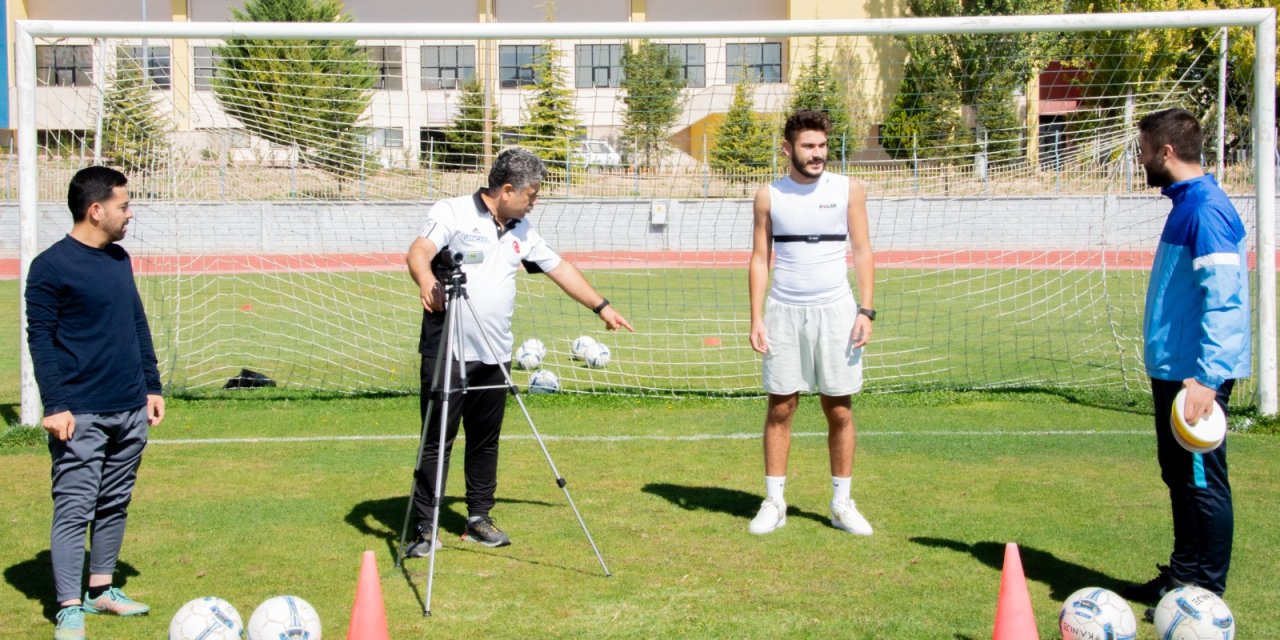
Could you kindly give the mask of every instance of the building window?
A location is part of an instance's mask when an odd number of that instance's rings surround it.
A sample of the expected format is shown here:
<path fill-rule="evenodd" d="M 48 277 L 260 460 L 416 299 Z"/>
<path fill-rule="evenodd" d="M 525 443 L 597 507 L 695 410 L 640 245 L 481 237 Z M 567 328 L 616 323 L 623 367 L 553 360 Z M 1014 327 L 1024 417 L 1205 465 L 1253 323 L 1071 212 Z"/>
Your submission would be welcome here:
<path fill-rule="evenodd" d="M 475 80 L 475 48 L 472 44 L 463 46 L 421 46 L 421 90 L 446 89 L 458 89 Z"/>
<path fill-rule="evenodd" d="M 668 44 L 669 59 L 678 66 L 686 87 L 693 87 L 700 88 L 706 86 L 705 58 L 705 44 Z"/>
<path fill-rule="evenodd" d="M 533 84 L 538 80 L 533 66 L 541 54 L 542 45 L 500 45 L 499 50 L 499 77 L 501 88 L 513 88 Z"/>
<path fill-rule="evenodd" d="M 92 86 L 93 63 L 91 45 L 41 45 L 36 47 L 37 86 L 82 87 Z"/>
<path fill-rule="evenodd" d="M 391 46 L 371 46 L 365 48 L 370 63 L 379 73 L 378 80 L 373 88 L 379 90 L 401 90 L 403 86 L 403 74 L 402 51 L 401 47 Z"/>
<path fill-rule="evenodd" d="M 727 75 L 728 83 L 738 83 L 746 80 L 762 83 L 782 83 L 781 62 L 781 42 L 728 44 L 726 53 Z"/>
<path fill-rule="evenodd" d="M 592 88 L 619 87 L 623 76 L 622 57 L 624 49 L 622 44 L 594 44 L 590 45 L 577 45 L 575 54 L 576 64 L 576 88 Z"/>
<path fill-rule="evenodd" d="M 218 75 L 217 70 L 221 65 L 221 58 L 214 54 L 214 48 L 198 46 L 193 48 L 194 66 L 193 64 L 194 84 L 196 90 L 212 90 L 212 79 Z"/>
<path fill-rule="evenodd" d="M 140 67 L 144 66 L 147 70 L 147 76 L 151 81 L 153 88 L 160 89 L 169 89 L 171 85 L 171 73 L 170 50 L 167 46 L 152 47 L 130 46 L 118 48 L 117 63 L 119 67 L 129 63 Z M 146 60 L 145 66 L 143 60 L 145 54 Z"/>
<path fill-rule="evenodd" d="M 380 148 L 403 148 L 403 130 L 397 127 L 395 128 L 376 128 L 372 129 L 368 137 L 369 146 Z"/>

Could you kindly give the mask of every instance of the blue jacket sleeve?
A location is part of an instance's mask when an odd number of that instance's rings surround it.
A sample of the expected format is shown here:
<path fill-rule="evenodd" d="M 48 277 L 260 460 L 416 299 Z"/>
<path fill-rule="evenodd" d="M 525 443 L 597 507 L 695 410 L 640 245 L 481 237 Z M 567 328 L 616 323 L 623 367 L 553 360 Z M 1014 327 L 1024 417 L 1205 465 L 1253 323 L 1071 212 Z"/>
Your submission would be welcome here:
<path fill-rule="evenodd" d="M 158 395 L 162 393 L 162 384 L 158 372 L 157 359 L 147 317 L 140 296 L 135 289 L 134 295 L 135 319 L 135 328 L 139 345 L 146 390 L 149 395 Z"/>
<path fill-rule="evenodd" d="M 63 376 L 60 370 L 55 342 L 61 305 L 65 296 L 65 291 L 56 270 L 38 257 L 32 263 L 28 274 L 25 295 L 27 322 L 27 338 L 45 416 L 53 415 L 70 409 L 69 400 L 62 382 Z"/>
<path fill-rule="evenodd" d="M 1244 261 L 1239 243 L 1243 240 L 1243 229 L 1236 230 L 1226 224 L 1197 224 L 1193 268 L 1197 284 L 1203 296 L 1200 349 L 1196 363 L 1196 380 L 1216 390 L 1229 377 L 1241 358 L 1249 358 L 1250 324 L 1248 305 L 1248 265 Z"/>

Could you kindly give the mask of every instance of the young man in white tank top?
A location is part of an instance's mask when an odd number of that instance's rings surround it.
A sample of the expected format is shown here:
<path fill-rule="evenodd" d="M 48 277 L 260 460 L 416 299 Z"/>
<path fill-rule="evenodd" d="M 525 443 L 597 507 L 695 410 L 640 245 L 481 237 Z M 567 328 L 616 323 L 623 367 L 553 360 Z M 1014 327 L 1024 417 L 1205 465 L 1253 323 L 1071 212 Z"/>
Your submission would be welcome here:
<path fill-rule="evenodd" d="M 791 115 L 784 129 L 783 152 L 791 159 L 788 175 L 757 191 L 754 202 L 753 244 L 749 266 L 751 316 L 750 343 L 763 357 L 763 385 L 769 397 L 764 431 L 766 497 L 748 529 L 753 534 L 768 534 L 786 523 L 785 481 L 792 421 L 800 393 L 817 391 L 829 426 L 828 443 L 832 479 L 831 522 L 834 527 L 858 535 L 871 535 L 873 529 L 851 500 L 851 478 L 856 432 L 851 410 L 851 396 L 862 388 L 862 350 L 872 334 L 874 270 L 864 189 L 848 177 L 824 172 L 830 121 L 822 112 L 802 110 Z M 848 286 L 844 247 L 851 246 L 858 300 Z M 776 257 L 772 288 L 769 284 L 770 256 Z"/>

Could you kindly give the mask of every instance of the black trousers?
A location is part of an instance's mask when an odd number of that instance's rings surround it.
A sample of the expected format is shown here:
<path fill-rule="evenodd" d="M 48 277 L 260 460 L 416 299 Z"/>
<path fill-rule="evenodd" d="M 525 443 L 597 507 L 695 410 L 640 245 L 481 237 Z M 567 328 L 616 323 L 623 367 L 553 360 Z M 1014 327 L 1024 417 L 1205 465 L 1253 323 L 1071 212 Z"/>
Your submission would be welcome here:
<path fill-rule="evenodd" d="M 1175 396 L 1182 389 L 1182 382 L 1152 379 L 1158 457 L 1163 481 L 1169 489 L 1174 530 L 1174 542 L 1169 564 L 1171 576 L 1179 581 L 1200 586 L 1221 595 L 1225 589 L 1231 554 L 1234 522 L 1231 490 L 1228 479 L 1227 454 L 1227 441 L 1212 452 L 1202 454 L 1189 452 L 1177 443 L 1171 431 L 1171 412 Z M 1226 380 L 1218 390 L 1216 400 L 1225 414 L 1234 380 Z"/>
<path fill-rule="evenodd" d="M 460 389 L 461 381 L 460 372 L 455 361 L 446 426 L 444 477 L 447 481 L 452 448 L 461 424 L 466 434 L 464 462 L 468 516 L 487 516 L 495 503 L 499 442 L 508 391 L 505 386 L 504 368 L 509 371 L 509 365 L 491 365 L 480 362 L 464 363 L 468 387 L 497 386 L 491 389 L 468 389 L 465 393 Z M 424 419 L 427 436 L 416 478 L 417 482 L 414 497 L 414 523 L 420 530 L 429 531 L 431 527 L 436 493 L 435 487 L 443 393 L 438 396 L 430 416 L 425 415 L 433 393 L 432 380 L 435 364 L 435 356 L 423 356 L 421 369 L 420 417 Z M 443 392 L 443 379 L 437 387 Z"/>

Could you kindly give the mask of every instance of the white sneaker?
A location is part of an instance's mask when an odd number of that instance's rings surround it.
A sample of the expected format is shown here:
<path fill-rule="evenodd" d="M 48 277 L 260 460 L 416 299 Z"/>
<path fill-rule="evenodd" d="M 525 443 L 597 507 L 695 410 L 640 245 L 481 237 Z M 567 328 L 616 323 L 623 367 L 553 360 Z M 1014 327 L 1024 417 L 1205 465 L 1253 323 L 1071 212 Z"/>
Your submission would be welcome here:
<path fill-rule="evenodd" d="M 859 513 L 853 500 L 849 500 L 841 503 L 831 503 L 831 523 L 833 527 L 857 535 L 869 536 L 873 534 L 873 529 L 867 520 Z"/>
<path fill-rule="evenodd" d="M 785 525 L 786 521 L 786 504 L 766 499 L 762 503 L 760 509 L 749 525 L 749 532 L 758 535 L 768 534 Z"/>

